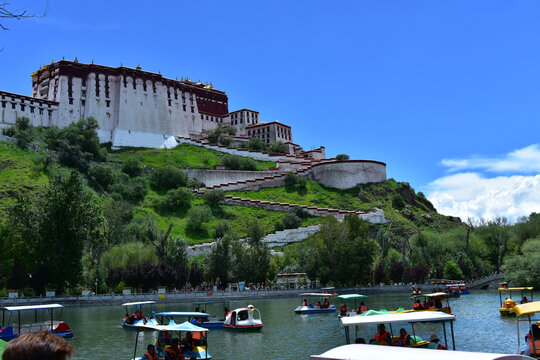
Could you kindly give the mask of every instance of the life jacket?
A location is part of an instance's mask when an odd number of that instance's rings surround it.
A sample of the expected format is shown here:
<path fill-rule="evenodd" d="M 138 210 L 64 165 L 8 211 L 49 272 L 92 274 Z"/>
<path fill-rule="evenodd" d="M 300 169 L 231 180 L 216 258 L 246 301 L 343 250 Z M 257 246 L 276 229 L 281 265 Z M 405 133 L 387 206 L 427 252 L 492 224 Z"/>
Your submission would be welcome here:
<path fill-rule="evenodd" d="M 444 346 L 440 344 L 439 343 L 437 349 L 440 350 L 446 350 L 448 349 Z"/>
<path fill-rule="evenodd" d="M 534 348 L 533 345 L 532 338 L 528 337 L 528 342 L 531 355 L 540 355 L 540 339 L 535 339 L 534 344 Z"/>
<path fill-rule="evenodd" d="M 407 332 L 404 336 L 401 336 L 400 334 L 399 339 L 401 343 L 401 346 L 406 346 L 406 344 L 408 337 L 410 340 L 410 336 Z M 408 342 L 412 343 L 411 341 Z"/>
<path fill-rule="evenodd" d="M 413 309 L 416 310 L 420 310 L 421 306 L 421 304 L 417 302 L 415 304 L 414 302 Z"/>
<path fill-rule="evenodd" d="M 302 306 L 308 306 L 307 302 L 305 300 L 302 304 Z"/>
<path fill-rule="evenodd" d="M 347 308 L 344 304 L 342 307 L 341 305 L 341 313 L 346 313 L 347 312 Z"/>
<path fill-rule="evenodd" d="M 133 319 L 137 320 L 137 314 L 135 313 L 132 314 Z"/>
<path fill-rule="evenodd" d="M 165 351 L 169 356 L 170 359 L 177 360 L 183 360 L 184 358 L 184 357 L 180 349 L 178 347 L 176 350 L 171 347 L 170 347 L 165 350 Z"/>
<path fill-rule="evenodd" d="M 158 356 L 156 352 L 154 356 L 152 355 L 148 352 L 145 353 L 145 354 L 148 358 L 150 360 L 158 360 Z"/>
<path fill-rule="evenodd" d="M 362 313 L 368 310 L 367 306 L 366 305 L 362 305 L 359 310 L 360 310 L 360 313 Z"/>
<path fill-rule="evenodd" d="M 382 343 L 383 342 L 390 343 L 390 336 L 389 332 L 385 331 L 385 332 L 381 334 L 380 331 L 376 333 L 375 341 Z"/>

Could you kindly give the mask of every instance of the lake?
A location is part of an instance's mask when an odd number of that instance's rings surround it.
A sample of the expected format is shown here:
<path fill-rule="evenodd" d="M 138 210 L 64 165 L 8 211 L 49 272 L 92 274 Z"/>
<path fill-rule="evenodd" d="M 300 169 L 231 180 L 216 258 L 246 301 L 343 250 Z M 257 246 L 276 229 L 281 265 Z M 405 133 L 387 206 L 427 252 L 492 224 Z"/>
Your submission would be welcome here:
<path fill-rule="evenodd" d="M 260 310 L 264 326 L 261 332 L 235 332 L 231 330 L 210 330 L 207 349 L 214 359 L 309 359 L 310 354 L 319 354 L 345 343 L 344 331 L 337 317 L 337 313 L 331 314 L 297 315 L 293 312 L 300 302 L 299 297 L 240 301 L 230 308 L 251 304 Z M 456 318 L 454 327 L 457 350 L 509 353 L 517 353 L 517 337 L 514 317 L 502 318 L 499 314 L 499 299 L 497 290 L 479 290 L 449 301 Z M 70 341 L 75 347 L 75 359 L 100 359 L 104 357 L 111 357 L 119 359 L 132 359 L 135 341 L 135 331 L 122 329 L 121 322 L 125 312 L 121 306 L 100 306 L 96 307 L 64 308 L 63 318 L 73 330 L 74 336 Z M 367 304 L 370 309 L 380 309 L 395 310 L 400 307 L 412 308 L 412 301 L 408 294 L 369 295 Z M 414 327 L 417 335 L 428 341 L 431 334 L 435 333 L 442 339 L 443 335 L 440 324 L 421 324 Z M 195 307 L 189 303 L 156 304 L 155 311 L 194 311 Z M 144 353 L 146 344 L 151 343 L 157 334 L 150 332 L 144 332 L 139 335 L 138 357 Z M 377 328 L 373 327 L 360 329 L 359 333 L 367 339 L 374 337 Z M 224 312 L 221 304 L 207 306 L 207 313 L 220 315 Z M 332 302 L 339 308 L 341 300 L 334 298 Z M 535 299 L 540 300 L 540 293 L 535 292 Z M 404 324 L 403 327 L 410 332 L 410 325 Z M 526 324 L 522 324 L 522 331 L 526 331 Z M 395 336 L 398 329 L 394 329 Z"/>

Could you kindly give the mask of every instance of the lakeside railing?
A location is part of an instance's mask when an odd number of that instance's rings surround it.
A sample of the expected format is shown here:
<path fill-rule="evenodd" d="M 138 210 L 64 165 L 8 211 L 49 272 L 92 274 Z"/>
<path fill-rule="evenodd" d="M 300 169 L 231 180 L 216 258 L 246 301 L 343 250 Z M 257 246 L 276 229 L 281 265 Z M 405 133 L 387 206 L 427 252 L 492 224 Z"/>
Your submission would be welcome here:
<path fill-rule="evenodd" d="M 119 294 L 114 293 L 106 294 L 68 295 L 6 298 L 0 298 L 0 307 L 18 305 L 30 305 L 52 303 L 59 303 L 65 306 L 116 305 L 128 302 L 152 300 L 158 302 L 185 302 L 204 301 L 229 299 L 233 300 L 237 299 L 283 297 L 292 297 L 308 291 L 318 291 L 321 289 L 262 289 L 258 290 L 227 290 L 185 291 L 172 291 L 161 294 L 156 291 L 149 293 L 141 293 Z M 395 292 L 410 292 L 412 286 L 408 285 L 377 285 L 379 286 L 343 288 L 337 288 L 330 291 L 337 293 L 352 293 L 371 294 Z"/>

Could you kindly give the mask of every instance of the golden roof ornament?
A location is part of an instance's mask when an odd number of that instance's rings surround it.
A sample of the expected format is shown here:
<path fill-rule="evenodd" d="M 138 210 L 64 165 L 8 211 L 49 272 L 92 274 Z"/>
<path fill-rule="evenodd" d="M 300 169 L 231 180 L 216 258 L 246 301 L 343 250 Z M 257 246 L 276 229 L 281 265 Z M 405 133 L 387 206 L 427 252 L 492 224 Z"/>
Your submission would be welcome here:
<path fill-rule="evenodd" d="M 139 62 L 136 68 L 136 70 L 141 70 L 141 67 Z"/>
<path fill-rule="evenodd" d="M 77 63 L 79 62 L 77 57 L 75 57 L 74 62 Z"/>
<path fill-rule="evenodd" d="M 203 85 L 201 81 L 200 82 L 200 78 L 196 84 L 197 85 Z"/>

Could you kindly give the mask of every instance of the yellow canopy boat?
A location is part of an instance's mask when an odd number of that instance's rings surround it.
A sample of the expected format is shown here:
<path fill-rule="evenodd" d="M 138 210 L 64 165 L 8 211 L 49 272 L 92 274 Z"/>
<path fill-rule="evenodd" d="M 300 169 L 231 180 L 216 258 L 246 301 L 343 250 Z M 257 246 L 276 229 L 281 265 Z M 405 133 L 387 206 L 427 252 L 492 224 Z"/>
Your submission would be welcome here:
<path fill-rule="evenodd" d="M 515 297 L 516 292 L 521 294 L 520 302 L 525 303 L 533 300 L 533 287 L 508 287 L 507 283 L 500 283 L 499 291 L 500 307 L 500 312 L 501 316 L 511 315 L 510 310 L 518 303 L 512 298 L 513 292 Z M 524 295 L 526 291 L 530 292 L 530 300 Z M 502 294 L 505 294 L 505 301 L 502 300 Z"/>

